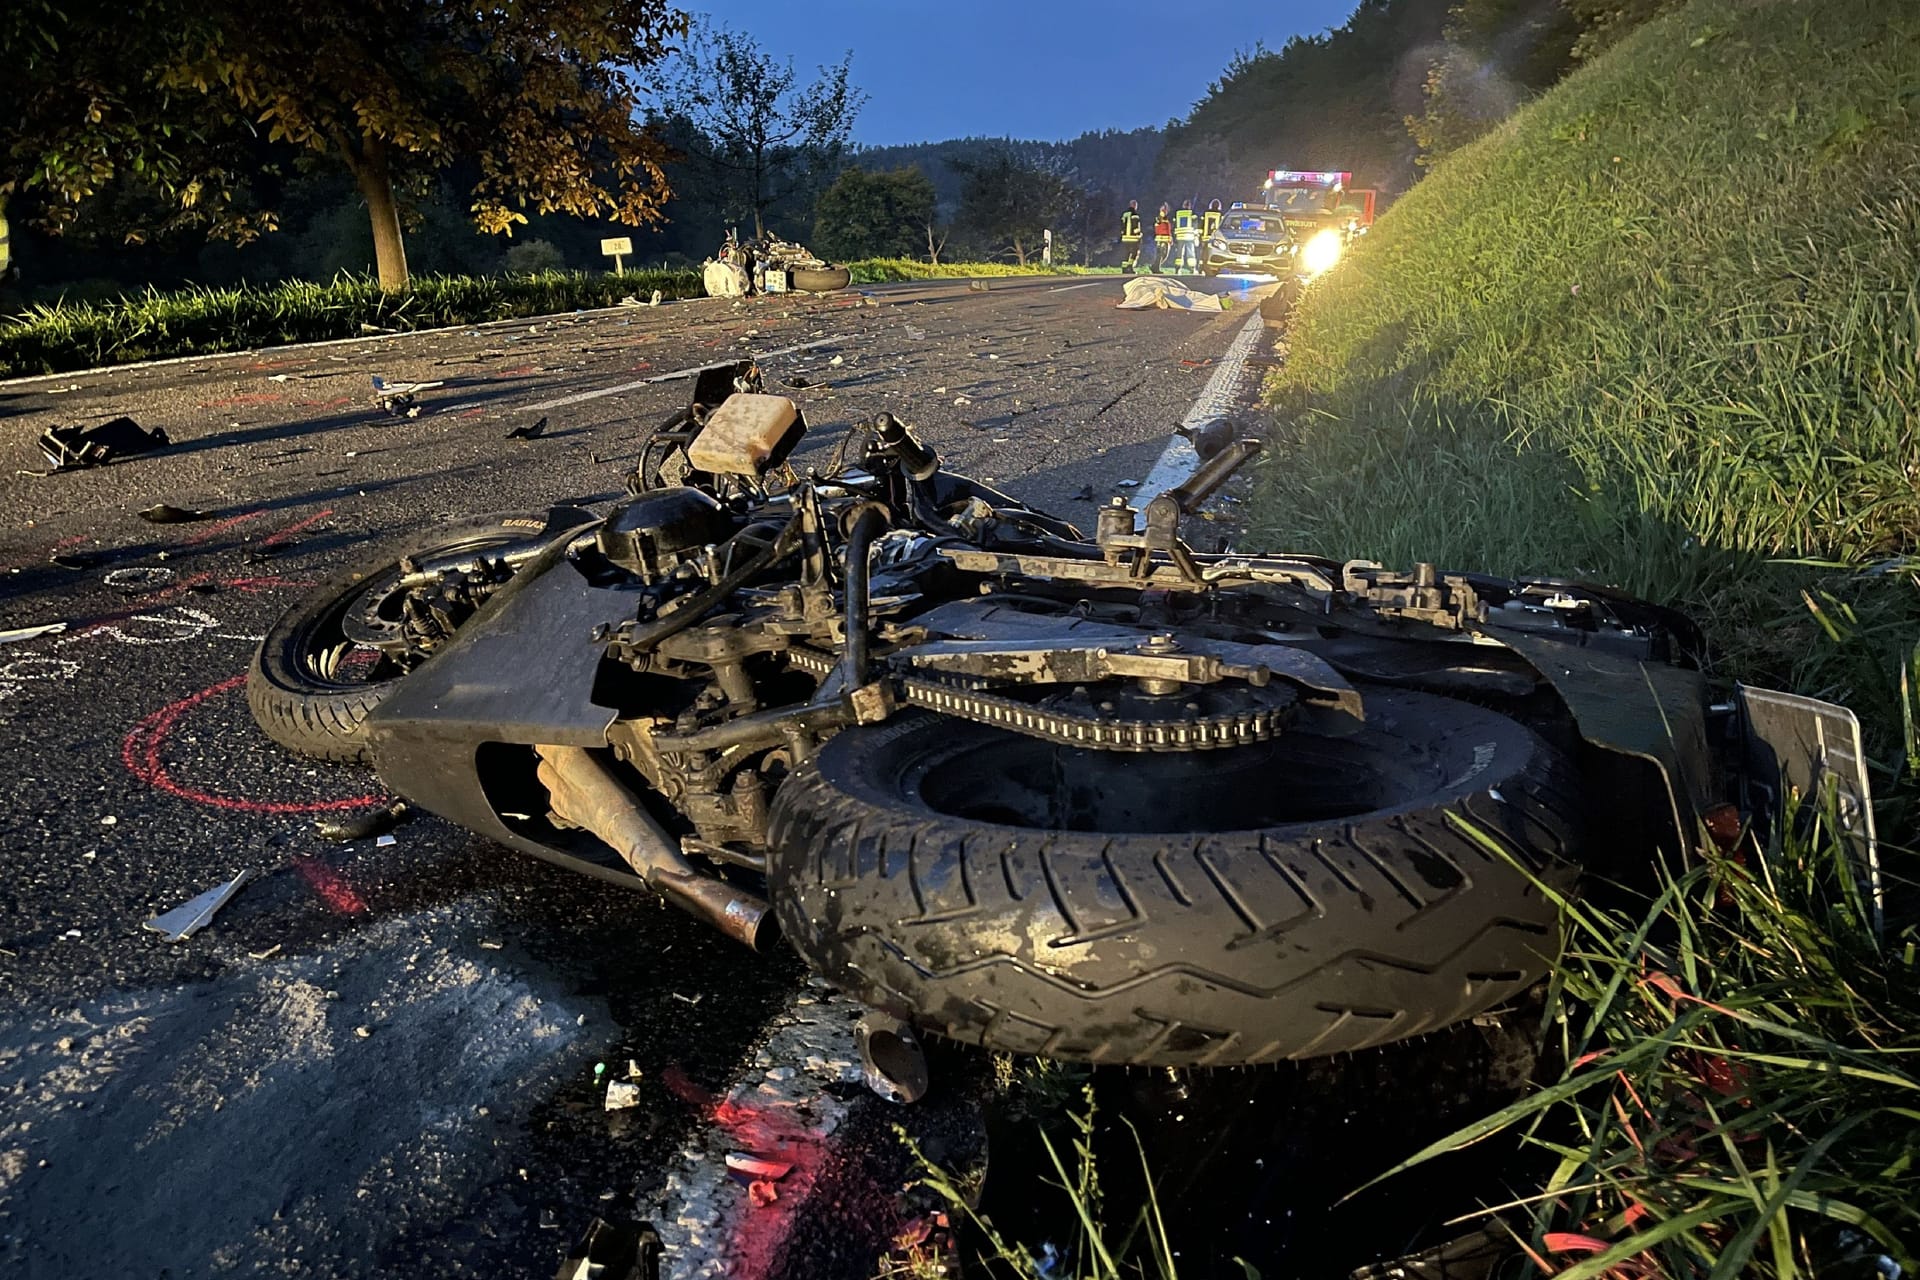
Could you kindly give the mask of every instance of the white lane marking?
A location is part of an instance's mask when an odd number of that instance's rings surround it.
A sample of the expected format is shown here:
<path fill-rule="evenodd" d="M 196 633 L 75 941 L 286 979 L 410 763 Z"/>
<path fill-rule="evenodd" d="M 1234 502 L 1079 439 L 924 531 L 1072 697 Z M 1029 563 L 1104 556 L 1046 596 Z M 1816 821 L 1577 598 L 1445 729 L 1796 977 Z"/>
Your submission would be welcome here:
<path fill-rule="evenodd" d="M 735 1249 L 743 1234 L 735 1225 L 748 1214 L 758 1216 L 759 1252 L 778 1257 L 780 1243 L 796 1220 L 809 1212 L 807 1202 L 831 1162 L 834 1134 L 854 1104 L 837 1099 L 828 1088 L 863 1080 L 853 1028 L 866 1008 L 812 978 L 767 1025 L 761 1042 L 726 1092 L 669 1163 L 665 1187 L 638 1205 L 639 1216 L 654 1223 L 672 1261 L 674 1280 L 713 1280 L 763 1269 L 771 1257 L 740 1257 Z M 738 1150 L 792 1164 L 792 1171 L 773 1184 L 778 1200 L 758 1208 L 725 1166 L 725 1155 Z"/>
<path fill-rule="evenodd" d="M 733 364 L 735 360 L 724 360 L 652 376 L 612 386 L 562 397 L 526 406 L 516 411 L 527 413 L 550 410 L 632 390 L 648 385 L 690 377 L 707 370 Z M 819 339 L 754 355 L 756 361 L 816 348 L 844 341 L 843 337 Z"/>
<path fill-rule="evenodd" d="M 1265 320 L 1257 313 L 1251 317 L 1230 345 L 1201 394 L 1180 424 L 1190 429 L 1202 423 L 1230 414 L 1238 408 L 1246 364 L 1265 328 Z M 1177 485 L 1193 472 L 1200 459 L 1186 436 L 1175 434 L 1145 478 L 1129 497 L 1130 504 L 1141 510 L 1154 497 Z"/>
<path fill-rule="evenodd" d="M 1069 291 L 1093 286 L 1107 282 L 1102 280 L 1096 280 L 1083 283 L 1052 288 L 1045 291 L 1049 293 Z"/>

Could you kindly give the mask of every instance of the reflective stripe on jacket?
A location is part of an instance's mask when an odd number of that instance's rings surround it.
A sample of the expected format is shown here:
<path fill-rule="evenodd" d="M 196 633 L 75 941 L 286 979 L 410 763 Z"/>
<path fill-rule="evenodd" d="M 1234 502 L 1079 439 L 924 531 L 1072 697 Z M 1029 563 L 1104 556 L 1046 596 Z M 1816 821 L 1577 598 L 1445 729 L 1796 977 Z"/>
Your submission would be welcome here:
<path fill-rule="evenodd" d="M 1183 208 L 1174 214 L 1174 238 L 1179 241 L 1193 241 L 1198 239 L 1198 226 L 1193 210 Z"/>
<path fill-rule="evenodd" d="M 1141 239 L 1142 231 L 1142 222 L 1139 214 L 1130 208 L 1122 213 L 1122 222 L 1121 241 L 1126 242 L 1136 242 Z"/>
<path fill-rule="evenodd" d="M 1221 211 L 1210 209 L 1201 214 L 1202 228 L 1203 237 L 1212 238 L 1217 234 L 1223 218 Z"/>

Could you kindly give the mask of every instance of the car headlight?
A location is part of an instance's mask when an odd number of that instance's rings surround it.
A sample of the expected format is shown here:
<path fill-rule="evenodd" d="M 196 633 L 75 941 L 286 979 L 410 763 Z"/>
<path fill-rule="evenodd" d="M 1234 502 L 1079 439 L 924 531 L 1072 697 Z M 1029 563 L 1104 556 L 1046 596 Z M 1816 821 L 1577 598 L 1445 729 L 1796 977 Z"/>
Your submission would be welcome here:
<path fill-rule="evenodd" d="M 1323 229 L 1312 236 L 1300 250 L 1299 260 L 1303 268 L 1310 277 L 1317 276 L 1331 268 L 1341 257 L 1344 247 L 1340 233 L 1331 229 Z"/>

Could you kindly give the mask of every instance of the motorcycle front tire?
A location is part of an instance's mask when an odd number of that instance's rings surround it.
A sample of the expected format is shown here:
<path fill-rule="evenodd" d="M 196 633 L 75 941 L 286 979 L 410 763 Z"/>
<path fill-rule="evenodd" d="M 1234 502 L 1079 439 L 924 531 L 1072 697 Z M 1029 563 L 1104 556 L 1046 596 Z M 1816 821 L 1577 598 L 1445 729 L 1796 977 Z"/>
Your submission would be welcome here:
<path fill-rule="evenodd" d="M 792 272 L 792 286 L 795 291 L 811 293 L 824 293 L 837 291 L 846 288 L 850 283 L 850 270 L 845 267 L 824 267 L 815 269 L 805 268 L 795 268 Z"/>
<path fill-rule="evenodd" d="M 1490 709 L 1426 693 L 1370 690 L 1365 724 L 1339 739 L 1300 739 L 1244 777 L 1280 789 L 1293 777 L 1366 770 L 1380 804 L 1371 810 L 1207 831 L 1155 829 L 1166 792 L 1127 797 L 1125 829 L 1054 830 L 1033 819 L 996 823 L 989 792 L 1044 785 L 1051 768 L 1030 743 L 1009 732 L 922 713 L 840 733 L 784 782 L 773 803 L 769 884 L 784 934 L 812 968 L 855 997 L 961 1042 L 1052 1058 L 1136 1065 L 1235 1066 L 1353 1051 L 1436 1030 L 1518 995 L 1540 979 L 1559 952 L 1559 900 L 1574 887 L 1582 792 L 1568 761 L 1528 728 Z M 1199 769 L 1231 771 L 1230 752 L 1207 751 Z M 1122 789 L 1144 767 L 1117 760 Z M 1191 827 L 1208 808 L 1204 799 L 1182 811 Z"/>
<path fill-rule="evenodd" d="M 538 539 L 549 523 L 548 512 L 492 514 L 441 524 L 362 556 L 356 564 L 303 595 L 271 625 L 255 655 L 246 680 L 247 702 L 257 724 L 275 743 L 301 756 L 336 762 L 364 762 L 368 757 L 364 721 L 405 676 L 396 670 L 381 678 L 361 680 L 340 679 L 337 668 L 329 675 L 325 655 L 345 641 L 340 625 L 343 614 L 383 577 L 398 575 L 399 560 L 505 548 Z"/>

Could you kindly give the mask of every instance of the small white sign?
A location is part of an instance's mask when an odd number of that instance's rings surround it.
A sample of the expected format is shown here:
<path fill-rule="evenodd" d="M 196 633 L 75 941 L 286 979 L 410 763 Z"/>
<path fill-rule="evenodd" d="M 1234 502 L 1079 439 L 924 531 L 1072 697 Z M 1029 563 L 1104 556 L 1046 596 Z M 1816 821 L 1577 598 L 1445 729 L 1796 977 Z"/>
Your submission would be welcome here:
<path fill-rule="evenodd" d="M 603 238 L 600 243 L 600 249 L 603 256 L 624 256 L 633 253 L 631 237 Z"/>

